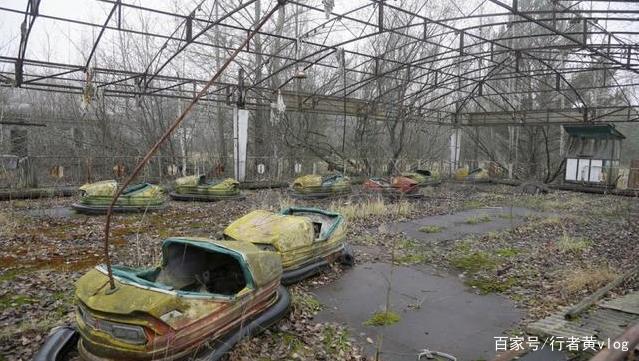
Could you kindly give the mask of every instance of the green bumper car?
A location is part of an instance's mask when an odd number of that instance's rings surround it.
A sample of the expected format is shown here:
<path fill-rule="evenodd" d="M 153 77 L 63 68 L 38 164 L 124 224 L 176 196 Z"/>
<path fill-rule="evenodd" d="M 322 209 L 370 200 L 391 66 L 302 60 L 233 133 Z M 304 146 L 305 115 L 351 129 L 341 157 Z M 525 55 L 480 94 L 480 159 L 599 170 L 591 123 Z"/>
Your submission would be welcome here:
<path fill-rule="evenodd" d="M 439 185 L 441 182 L 437 176 L 433 175 L 431 171 L 422 169 L 418 169 L 410 172 L 405 172 L 401 174 L 401 176 L 412 179 L 412 180 L 416 181 L 419 187 L 434 186 Z"/>
<path fill-rule="evenodd" d="M 118 199 L 113 208 L 113 212 L 121 213 L 158 211 L 165 208 L 165 199 L 163 189 L 159 186 L 146 183 L 142 183 L 127 187 Z M 73 209 L 80 213 L 87 214 L 105 214 L 107 211 L 118 188 L 118 183 L 114 180 L 108 180 L 94 183 L 86 184 L 81 187 L 82 197 L 80 201 L 72 205 Z"/>
<path fill-rule="evenodd" d="M 351 193 L 351 183 L 349 178 L 337 173 L 336 175 L 325 176 L 317 175 L 308 175 L 297 178 L 293 183 L 291 187 L 293 197 L 304 199 L 316 199 L 334 196 L 339 196 Z"/>
<path fill-rule="evenodd" d="M 214 179 L 207 181 L 205 176 L 188 176 L 186 177 L 178 178 L 175 183 L 175 190 L 170 195 L 172 199 L 180 201 L 214 201 L 230 199 L 242 199 L 243 197 L 240 192 L 239 186 L 239 182 L 231 178 L 223 179 Z"/>

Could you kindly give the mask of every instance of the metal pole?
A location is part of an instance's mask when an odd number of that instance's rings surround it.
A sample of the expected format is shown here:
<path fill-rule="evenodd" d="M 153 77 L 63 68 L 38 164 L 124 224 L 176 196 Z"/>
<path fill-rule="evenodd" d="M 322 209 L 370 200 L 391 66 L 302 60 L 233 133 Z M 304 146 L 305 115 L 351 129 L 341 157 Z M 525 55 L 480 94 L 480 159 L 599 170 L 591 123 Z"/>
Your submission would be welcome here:
<path fill-rule="evenodd" d="M 345 55 L 345 51 L 342 51 L 342 57 L 341 55 L 342 61 L 343 83 L 344 90 L 343 95 L 343 123 L 342 146 L 342 154 L 344 157 L 345 147 L 346 125 L 346 112 L 347 108 L 346 101 L 347 94 L 346 85 L 346 76 Z"/>
<path fill-rule="evenodd" d="M 132 182 L 152 156 L 180 124 L 191 111 L 200 98 L 205 95 L 210 87 L 222 74 L 230 64 L 250 41 L 253 37 L 279 8 L 285 4 L 287 0 L 278 0 L 278 2 L 270 12 L 266 14 L 259 24 L 256 27 L 226 61 L 222 66 L 204 86 L 184 110 L 180 116 L 174 121 L 155 144 L 151 148 L 140 162 L 136 166 L 132 173 L 116 193 L 107 211 L 104 244 L 105 260 L 109 279 L 110 289 L 115 291 L 115 283 L 113 277 L 109 249 L 109 234 L 113 208 L 117 200 L 121 195 L 124 189 Z"/>

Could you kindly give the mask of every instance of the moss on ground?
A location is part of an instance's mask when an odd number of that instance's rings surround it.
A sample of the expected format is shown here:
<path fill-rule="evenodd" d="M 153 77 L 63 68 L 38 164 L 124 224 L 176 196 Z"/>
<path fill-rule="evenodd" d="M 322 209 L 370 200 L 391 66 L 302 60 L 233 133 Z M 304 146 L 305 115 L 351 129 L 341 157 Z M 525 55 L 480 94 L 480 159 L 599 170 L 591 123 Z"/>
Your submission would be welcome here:
<path fill-rule="evenodd" d="M 481 294 L 496 293 L 501 293 L 506 291 L 515 285 L 516 281 L 514 277 L 510 277 L 505 280 L 495 277 L 481 276 L 468 279 L 464 282 L 467 286 L 477 289 Z"/>
<path fill-rule="evenodd" d="M 471 251 L 470 253 L 460 254 L 453 256 L 451 260 L 451 264 L 455 267 L 463 271 L 468 272 L 475 273 L 484 270 L 491 270 L 495 268 L 498 264 L 498 262 L 492 255 L 485 251 Z"/>
<path fill-rule="evenodd" d="M 30 304 L 35 302 L 35 300 L 26 295 L 14 295 L 10 296 L 4 296 L 0 298 L 0 312 L 5 310 L 5 309 L 18 307 L 22 305 Z"/>
<path fill-rule="evenodd" d="M 445 227 L 434 225 L 427 225 L 419 228 L 418 229 L 419 232 L 428 233 L 437 233 L 441 232 L 444 228 Z"/>
<path fill-rule="evenodd" d="M 477 224 L 490 222 L 492 219 L 489 215 L 485 214 L 480 215 L 468 217 L 465 221 L 465 223 L 472 225 L 476 225 Z"/>
<path fill-rule="evenodd" d="M 371 326 L 377 326 L 375 327 L 384 326 L 388 326 L 396 323 L 400 321 L 401 319 L 400 315 L 392 311 L 380 311 L 374 313 L 368 320 L 364 322 L 364 325 Z"/>

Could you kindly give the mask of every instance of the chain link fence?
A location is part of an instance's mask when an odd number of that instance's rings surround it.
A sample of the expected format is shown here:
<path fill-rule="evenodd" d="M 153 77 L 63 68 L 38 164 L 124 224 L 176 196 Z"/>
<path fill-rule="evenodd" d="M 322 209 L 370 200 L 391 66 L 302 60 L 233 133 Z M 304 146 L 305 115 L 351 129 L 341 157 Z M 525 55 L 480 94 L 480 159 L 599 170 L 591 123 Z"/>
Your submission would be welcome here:
<path fill-rule="evenodd" d="M 314 157 L 247 157 L 245 182 L 287 183 L 299 176 L 307 174 L 323 174 L 334 171 L 340 171 L 354 178 L 364 178 L 394 174 L 419 169 L 425 169 L 430 171 L 444 179 L 452 177 L 458 168 L 474 169 L 479 167 L 487 169 L 492 177 L 511 178 L 526 180 L 543 180 L 547 174 L 547 170 L 539 164 L 529 164 L 521 163 L 502 165 L 495 162 L 480 160 L 466 160 L 455 163 L 447 160 L 435 159 L 414 159 L 402 158 L 394 160 L 387 158 L 350 159 L 329 163 Z M 33 156 L 21 158 L 10 156 L 0 156 L 0 188 L 22 188 L 75 186 L 90 182 L 109 179 L 121 179 L 127 176 L 142 157 L 122 157 L 100 156 L 96 157 L 60 156 Z M 154 156 L 143 170 L 138 180 L 162 184 L 166 184 L 183 175 L 201 174 L 210 177 L 234 177 L 233 159 L 199 155 L 187 158 Z M 619 188 L 632 187 L 639 188 L 639 168 L 619 167 Z M 563 170 L 556 180 L 560 182 L 563 178 Z M 632 167 L 639 165 L 635 162 Z"/>

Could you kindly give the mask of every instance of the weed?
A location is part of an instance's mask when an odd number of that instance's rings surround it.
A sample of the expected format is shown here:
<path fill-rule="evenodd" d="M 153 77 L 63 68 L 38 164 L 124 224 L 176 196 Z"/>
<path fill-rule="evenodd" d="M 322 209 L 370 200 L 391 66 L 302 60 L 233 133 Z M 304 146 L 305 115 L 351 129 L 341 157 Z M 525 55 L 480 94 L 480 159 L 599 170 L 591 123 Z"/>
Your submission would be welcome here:
<path fill-rule="evenodd" d="M 457 268 L 463 271 L 470 272 L 474 273 L 483 270 L 488 270 L 493 269 L 497 266 L 498 262 L 488 253 L 484 251 L 476 251 L 471 253 L 454 256 L 451 260 L 452 265 Z"/>
<path fill-rule="evenodd" d="M 471 216 L 464 221 L 468 224 L 473 225 L 490 222 L 492 220 L 490 216 L 486 214 L 482 214 L 484 215 L 475 216 Z"/>
<path fill-rule="evenodd" d="M 515 215 L 511 213 L 499 213 L 498 216 L 503 219 L 511 220 L 515 218 Z"/>
<path fill-rule="evenodd" d="M 394 324 L 400 321 L 401 317 L 396 313 L 392 311 L 378 311 L 373 314 L 368 320 L 364 322 L 364 325 L 371 326 L 386 326 Z"/>
<path fill-rule="evenodd" d="M 482 201 L 478 200 L 470 200 L 464 202 L 462 208 L 465 209 L 475 209 L 484 207 L 485 205 Z"/>
<path fill-rule="evenodd" d="M 276 335 L 285 346 L 286 346 L 290 353 L 296 353 L 304 347 L 303 341 L 296 335 L 290 333 L 284 332 L 280 332 L 276 334 Z"/>
<path fill-rule="evenodd" d="M 468 279 L 464 282 L 468 286 L 477 289 L 482 294 L 495 293 L 499 293 L 504 292 L 511 288 L 515 284 L 515 280 L 512 276 L 505 280 L 502 280 L 498 278 L 482 277 L 475 277 L 477 278 Z"/>
<path fill-rule="evenodd" d="M 414 209 L 414 205 L 407 201 L 399 201 L 401 202 L 387 204 L 383 199 L 377 199 L 375 200 L 370 200 L 360 203 L 344 205 L 331 204 L 330 208 L 343 215 L 346 219 L 351 220 L 365 219 L 372 216 L 390 215 L 405 216 L 409 215 Z"/>
<path fill-rule="evenodd" d="M 396 257 L 395 262 L 395 264 L 402 265 L 411 265 L 425 263 L 429 260 L 428 256 L 422 253 L 413 253 L 415 254 L 410 254 Z"/>
<path fill-rule="evenodd" d="M 576 295 L 585 292 L 590 292 L 594 291 L 613 280 L 619 275 L 607 266 L 593 266 L 593 267 L 573 269 L 567 273 L 565 277 L 560 283 L 564 294 L 569 295 Z"/>
<path fill-rule="evenodd" d="M 592 242 L 591 240 L 584 238 L 578 238 L 572 237 L 564 233 L 562 237 L 555 243 L 557 247 L 560 252 L 581 253 L 591 246 Z"/>
<path fill-rule="evenodd" d="M 510 247 L 505 247 L 507 248 L 503 248 L 497 249 L 495 253 L 500 257 L 507 258 L 516 256 L 518 254 L 518 250 L 514 248 Z"/>
<path fill-rule="evenodd" d="M 440 226 L 434 225 L 428 225 L 418 228 L 419 233 L 420 232 L 427 233 L 438 233 L 440 232 L 445 228 Z"/>
<path fill-rule="evenodd" d="M 351 348 L 351 344 L 349 340 L 349 336 L 347 331 L 341 328 L 331 325 L 327 325 L 322 332 L 322 340 L 325 350 L 330 354 L 339 354 L 345 352 Z"/>
<path fill-rule="evenodd" d="M 25 295 L 15 295 L 13 296 L 5 296 L 0 299 L 0 310 L 5 310 L 5 309 L 18 307 L 22 305 L 30 304 L 36 301 Z"/>
<path fill-rule="evenodd" d="M 293 309 L 298 310 L 302 313 L 307 313 L 314 314 L 318 312 L 322 309 L 322 304 L 310 293 L 299 290 L 294 290 L 292 293 L 292 303 Z"/>

